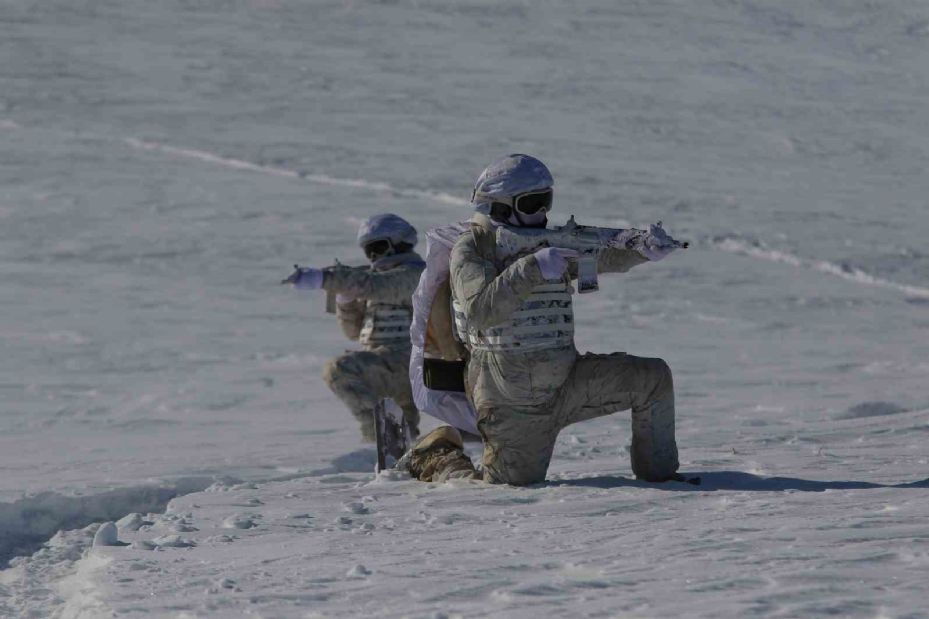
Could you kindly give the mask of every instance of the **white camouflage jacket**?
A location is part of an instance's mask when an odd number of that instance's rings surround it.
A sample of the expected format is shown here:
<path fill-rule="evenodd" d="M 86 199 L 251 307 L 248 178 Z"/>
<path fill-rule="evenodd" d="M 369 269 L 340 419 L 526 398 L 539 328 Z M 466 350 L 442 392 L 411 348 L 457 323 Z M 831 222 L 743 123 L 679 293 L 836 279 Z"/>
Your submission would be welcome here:
<path fill-rule="evenodd" d="M 412 316 L 411 296 L 416 287 L 425 264 L 419 254 L 411 251 L 381 258 L 368 268 L 337 268 L 327 272 L 323 284 L 325 289 L 351 299 L 336 305 L 336 314 L 343 332 L 349 339 L 359 341 L 367 350 L 382 346 L 394 349 L 410 348 L 409 329 Z"/>

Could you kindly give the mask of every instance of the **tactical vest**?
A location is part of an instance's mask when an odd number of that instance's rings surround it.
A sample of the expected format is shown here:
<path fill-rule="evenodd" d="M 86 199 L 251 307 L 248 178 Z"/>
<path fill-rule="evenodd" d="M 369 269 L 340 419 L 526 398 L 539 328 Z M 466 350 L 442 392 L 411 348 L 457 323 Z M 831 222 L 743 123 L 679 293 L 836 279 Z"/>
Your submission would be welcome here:
<path fill-rule="evenodd" d="M 491 328 L 479 330 L 470 326 L 459 302 L 453 299 L 452 304 L 456 334 L 471 350 L 481 350 L 495 352 L 526 352 L 560 348 L 573 345 L 574 327 L 571 289 L 567 280 L 563 278 L 558 280 L 549 280 L 535 287 L 530 294 L 506 322 Z M 499 272 L 505 267 L 496 257 L 496 247 L 495 232 L 484 225 L 474 224 L 471 229 L 478 254 L 496 264 Z"/>
<path fill-rule="evenodd" d="M 409 343 L 410 324 L 412 319 L 412 311 L 410 306 L 398 304 L 379 303 L 368 301 L 366 305 L 364 319 L 359 338 L 360 343 L 366 346 L 389 345 L 395 345 L 404 340 Z"/>

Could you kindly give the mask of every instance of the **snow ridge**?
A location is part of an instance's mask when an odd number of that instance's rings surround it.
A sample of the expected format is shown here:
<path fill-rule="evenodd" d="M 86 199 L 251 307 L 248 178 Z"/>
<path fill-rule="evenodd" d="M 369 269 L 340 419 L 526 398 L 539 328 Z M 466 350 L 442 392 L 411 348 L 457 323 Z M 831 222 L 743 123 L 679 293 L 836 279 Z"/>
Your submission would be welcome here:
<path fill-rule="evenodd" d="M 94 523 L 115 520 L 130 512 L 162 512 L 172 498 L 202 490 L 211 485 L 215 479 L 204 477 L 189 477 L 168 485 L 149 485 L 121 488 L 90 496 L 67 496 L 52 492 L 46 492 L 24 498 L 14 502 L 0 504 L 0 566 L 5 566 L 10 559 L 20 555 L 30 555 L 58 531 L 78 529 Z"/>
<path fill-rule="evenodd" d="M 820 260 L 805 259 L 791 253 L 769 248 L 757 241 L 751 241 L 730 237 L 725 237 L 712 240 L 712 246 L 726 252 L 788 265 L 798 268 L 826 273 L 858 284 L 893 289 L 914 297 L 929 298 L 929 288 L 925 288 L 893 281 L 872 275 L 858 268 L 843 264 Z"/>
<path fill-rule="evenodd" d="M 157 152 L 177 157 L 197 160 L 239 170 L 245 170 L 279 177 L 298 179 L 318 184 L 363 189 L 382 192 L 388 192 L 398 196 L 429 200 L 455 206 L 468 205 L 469 201 L 444 192 L 399 188 L 385 182 L 333 177 L 325 174 L 310 173 L 274 166 L 258 164 L 239 159 L 232 158 L 201 150 L 176 147 L 164 144 L 132 138 L 128 138 L 124 141 L 134 149 Z"/>

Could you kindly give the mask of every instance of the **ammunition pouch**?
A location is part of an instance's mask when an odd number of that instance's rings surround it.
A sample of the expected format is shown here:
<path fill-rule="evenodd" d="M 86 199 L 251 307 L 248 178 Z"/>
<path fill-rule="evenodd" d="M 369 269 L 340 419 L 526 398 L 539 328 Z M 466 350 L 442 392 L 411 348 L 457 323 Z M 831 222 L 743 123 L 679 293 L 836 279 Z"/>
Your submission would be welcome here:
<path fill-rule="evenodd" d="M 424 358 L 423 363 L 423 382 L 426 387 L 433 390 L 456 392 L 465 392 L 464 376 L 466 369 L 466 360 L 449 361 L 431 358 Z"/>

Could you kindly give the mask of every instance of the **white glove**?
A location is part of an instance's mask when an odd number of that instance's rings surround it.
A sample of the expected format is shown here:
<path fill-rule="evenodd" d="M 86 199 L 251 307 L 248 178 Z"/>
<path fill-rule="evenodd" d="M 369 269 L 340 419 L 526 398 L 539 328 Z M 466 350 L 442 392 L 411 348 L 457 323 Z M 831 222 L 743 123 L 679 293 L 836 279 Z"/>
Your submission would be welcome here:
<path fill-rule="evenodd" d="M 533 255 L 536 259 L 543 277 L 548 280 L 557 279 L 562 277 L 567 267 L 567 259 L 572 258 L 577 258 L 579 254 L 578 251 L 566 248 L 548 247 L 536 251 Z"/>
<path fill-rule="evenodd" d="M 666 257 L 677 248 L 675 242 L 663 229 L 660 221 L 656 224 L 650 224 L 643 243 L 637 249 L 641 255 L 652 261 L 660 261 Z"/>
<path fill-rule="evenodd" d="M 293 282 L 294 287 L 298 289 L 309 290 L 314 290 L 322 288 L 324 276 L 322 269 L 310 268 L 301 268 L 299 277 L 295 278 Z"/>
<path fill-rule="evenodd" d="M 343 305 L 349 303 L 355 300 L 357 297 L 352 294 L 346 293 L 338 293 L 336 296 L 336 304 Z"/>

